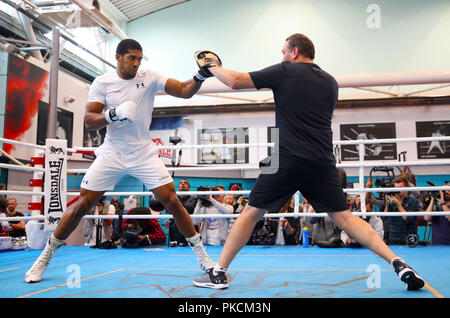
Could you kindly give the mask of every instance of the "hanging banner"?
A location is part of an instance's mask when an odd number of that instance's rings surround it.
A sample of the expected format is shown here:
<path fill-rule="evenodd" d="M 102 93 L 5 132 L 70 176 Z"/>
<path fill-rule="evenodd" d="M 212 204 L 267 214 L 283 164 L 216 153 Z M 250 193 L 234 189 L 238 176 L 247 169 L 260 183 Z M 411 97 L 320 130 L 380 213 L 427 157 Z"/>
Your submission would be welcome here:
<path fill-rule="evenodd" d="M 44 214 L 45 218 L 44 227 L 44 231 L 49 232 L 54 231 L 66 209 L 67 203 L 67 199 L 66 195 L 67 191 L 67 184 L 66 180 L 67 172 L 67 140 L 51 139 L 46 139 L 45 170 L 45 176 L 44 189 L 45 193 L 44 206 Z"/>

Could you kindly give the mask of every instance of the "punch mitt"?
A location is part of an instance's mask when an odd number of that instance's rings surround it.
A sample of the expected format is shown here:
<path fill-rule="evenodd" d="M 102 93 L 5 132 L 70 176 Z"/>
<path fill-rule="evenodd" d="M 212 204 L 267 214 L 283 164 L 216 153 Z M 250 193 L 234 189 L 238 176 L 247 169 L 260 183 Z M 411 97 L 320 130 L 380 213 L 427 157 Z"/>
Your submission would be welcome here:
<path fill-rule="evenodd" d="M 222 63 L 218 55 L 213 52 L 204 50 L 200 50 L 195 52 L 194 57 L 198 66 L 199 66 L 199 71 L 194 75 L 194 79 L 198 82 L 203 82 L 206 78 L 214 76 L 209 70 L 210 67 L 218 66 L 221 67 Z"/>

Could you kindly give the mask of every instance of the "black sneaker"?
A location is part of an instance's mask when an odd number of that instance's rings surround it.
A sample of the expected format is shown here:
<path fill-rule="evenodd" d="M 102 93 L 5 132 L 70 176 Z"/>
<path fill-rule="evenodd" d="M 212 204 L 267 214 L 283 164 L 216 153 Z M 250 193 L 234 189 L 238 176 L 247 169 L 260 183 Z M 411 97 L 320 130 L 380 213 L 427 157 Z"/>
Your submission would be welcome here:
<path fill-rule="evenodd" d="M 227 278 L 225 272 L 220 272 L 222 271 L 217 272 L 217 276 L 213 274 L 213 268 L 212 268 L 207 271 L 207 273 L 199 277 L 196 277 L 193 282 L 195 286 L 200 287 L 216 289 L 223 289 L 228 288 L 228 283 Z"/>
<path fill-rule="evenodd" d="M 425 286 L 423 285 L 425 284 L 423 279 L 408 265 L 402 260 L 400 259 L 396 259 L 392 262 L 392 266 L 393 266 L 395 271 L 401 280 L 407 284 L 407 290 L 411 291 L 420 289 Z"/>

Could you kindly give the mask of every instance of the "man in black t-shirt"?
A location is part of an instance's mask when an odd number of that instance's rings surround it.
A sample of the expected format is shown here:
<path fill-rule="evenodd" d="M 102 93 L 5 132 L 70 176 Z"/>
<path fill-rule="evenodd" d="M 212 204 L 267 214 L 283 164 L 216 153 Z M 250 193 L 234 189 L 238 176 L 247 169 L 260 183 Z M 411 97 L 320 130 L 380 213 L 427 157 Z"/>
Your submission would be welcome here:
<path fill-rule="evenodd" d="M 14 237 L 21 237 L 26 236 L 25 225 L 26 225 L 25 221 L 10 221 L 9 223 L 12 229 L 10 230 L 9 235 L 9 236 Z M 16 211 L 17 204 L 17 200 L 14 198 L 9 198 L 8 201 L 7 213 L 7 217 L 23 217 L 24 215 L 23 213 Z"/>
<path fill-rule="evenodd" d="M 169 229 L 169 242 L 171 246 L 187 246 L 188 244 L 185 238 L 179 230 L 174 220 L 170 219 L 165 222 L 165 226 Z M 178 197 L 181 203 L 186 209 L 189 214 L 193 213 L 197 202 L 196 198 L 188 195 L 179 195 Z M 178 185 L 178 191 L 190 191 L 190 183 L 185 179 L 181 179 Z M 198 230 L 198 226 L 194 225 L 197 232 Z M 168 210 L 167 212 L 169 215 L 170 213 Z"/>
<path fill-rule="evenodd" d="M 408 285 L 408 290 L 420 289 L 424 286 L 424 282 L 417 273 L 400 258 L 395 255 L 367 222 L 355 216 L 349 211 L 333 155 L 331 121 L 338 97 L 338 85 L 335 79 L 313 62 L 315 51 L 313 42 L 302 34 L 294 34 L 287 38 L 282 50 L 283 57 L 282 62 L 255 72 L 246 73 L 230 70 L 211 64 L 206 66 L 210 72 L 224 84 L 234 89 L 254 88 L 258 89 L 267 88 L 272 89 L 275 102 L 275 119 L 278 135 L 269 168 L 264 166 L 249 196 L 249 202 L 231 229 L 217 265 L 206 274 L 193 280 L 197 287 L 206 287 L 218 289 L 229 287 L 225 273 L 234 258 L 248 240 L 256 223 L 262 218 L 265 213 L 278 211 L 283 205 L 296 191 L 300 191 L 311 204 L 316 212 L 327 212 L 334 223 L 357 241 L 370 249 L 390 263 L 402 281 Z"/>

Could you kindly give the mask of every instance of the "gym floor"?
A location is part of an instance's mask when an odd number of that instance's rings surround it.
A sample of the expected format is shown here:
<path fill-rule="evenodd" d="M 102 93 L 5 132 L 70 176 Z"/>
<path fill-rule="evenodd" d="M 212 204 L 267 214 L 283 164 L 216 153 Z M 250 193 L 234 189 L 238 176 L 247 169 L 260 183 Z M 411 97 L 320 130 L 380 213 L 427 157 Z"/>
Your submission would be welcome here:
<path fill-rule="evenodd" d="M 40 283 L 28 284 L 24 283 L 24 274 L 39 255 L 41 250 L 8 251 L 0 253 L 0 298 L 259 298 L 443 298 L 448 298 L 450 294 L 450 246 L 419 247 L 411 248 L 400 246 L 391 246 L 395 253 L 401 257 L 417 271 L 426 282 L 426 286 L 418 291 L 408 292 L 389 264 L 365 248 L 356 249 L 342 248 L 330 249 L 314 247 L 306 248 L 299 246 L 245 246 L 234 260 L 229 270 L 230 286 L 224 290 L 216 290 L 194 287 L 192 281 L 194 277 L 204 274 L 199 268 L 194 255 L 189 247 L 177 247 L 155 246 L 147 248 L 131 249 L 120 248 L 105 250 L 81 246 L 63 246 L 57 252 Z M 218 260 L 222 247 L 206 246 L 207 252 L 214 261 Z"/>

